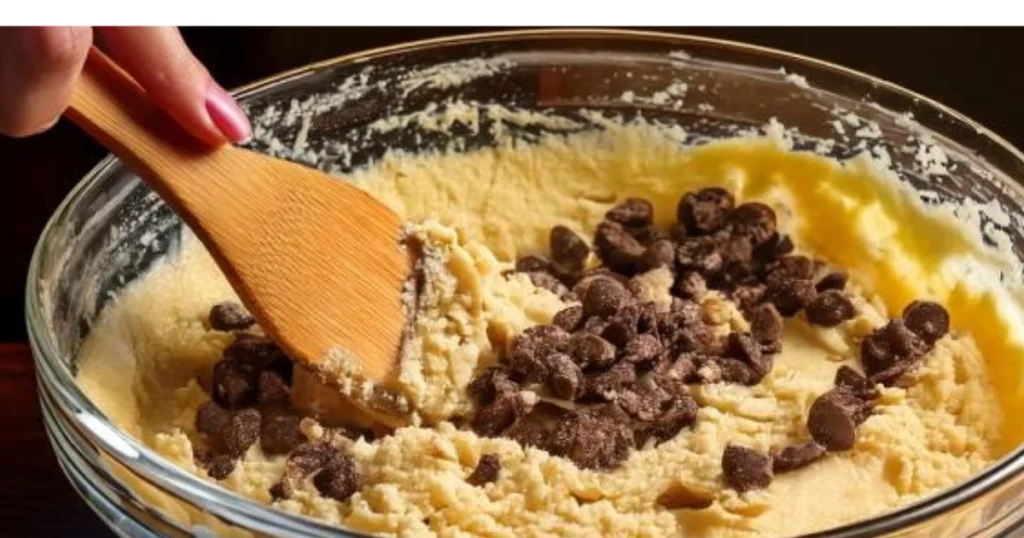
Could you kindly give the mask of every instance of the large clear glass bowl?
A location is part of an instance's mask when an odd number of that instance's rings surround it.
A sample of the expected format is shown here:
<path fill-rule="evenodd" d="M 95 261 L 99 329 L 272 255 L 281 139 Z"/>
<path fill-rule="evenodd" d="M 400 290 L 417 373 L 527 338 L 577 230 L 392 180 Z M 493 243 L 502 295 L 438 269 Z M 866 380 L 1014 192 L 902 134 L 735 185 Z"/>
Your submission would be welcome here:
<path fill-rule="evenodd" d="M 797 146 L 840 157 L 866 150 L 891 158 L 893 168 L 929 202 L 967 199 L 1000 206 L 1016 220 L 1024 213 L 1024 156 L 1005 141 L 953 110 L 884 81 L 831 64 L 765 48 L 695 37 L 616 31 L 543 31 L 486 34 L 420 42 L 365 52 L 302 68 L 243 88 L 237 93 L 258 125 L 252 148 L 343 173 L 372 162 L 390 147 L 415 152 L 452 146 L 466 150 L 495 143 L 494 132 L 534 141 L 539 128 L 486 113 L 489 102 L 568 119 L 539 130 L 560 131 L 600 128 L 600 120 L 583 109 L 604 115 L 637 116 L 683 126 L 687 141 L 698 142 L 762 127 L 773 118 L 801 133 L 793 138 Z M 114 530 L 124 536 L 243 535 L 315 536 L 356 534 L 258 505 L 179 470 L 112 424 L 75 384 L 76 354 L 98 313 L 117 291 L 145 272 L 153 261 L 175 249 L 183 227 L 170 210 L 118 161 L 108 157 L 79 183 L 48 222 L 31 261 L 27 290 L 27 323 L 35 357 L 46 426 L 62 467 L 76 488 Z M 814 536 L 1008 536 L 1016 533 L 1024 516 L 1024 459 L 1019 449 L 970 480 L 903 509 Z M 382 117 L 421 110 L 447 100 L 481 108 L 480 126 L 458 124 L 445 132 L 421 123 L 383 132 L 372 125 Z M 1020 258 L 1024 244 L 1020 228 L 982 220 L 983 233 L 1003 232 Z M 849 111 L 861 118 L 860 128 L 848 123 L 843 137 L 836 125 Z M 458 81 L 435 75 L 442 64 L 464 75 Z M 906 151 L 907 143 L 916 141 L 917 150 Z M 433 110 L 443 117 L 446 104 Z"/>

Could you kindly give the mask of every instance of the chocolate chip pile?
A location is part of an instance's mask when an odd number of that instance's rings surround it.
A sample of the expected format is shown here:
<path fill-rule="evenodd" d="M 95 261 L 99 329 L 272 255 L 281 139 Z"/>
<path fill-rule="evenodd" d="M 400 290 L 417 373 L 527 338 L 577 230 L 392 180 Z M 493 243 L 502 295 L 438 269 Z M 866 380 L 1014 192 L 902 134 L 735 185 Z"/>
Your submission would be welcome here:
<path fill-rule="evenodd" d="M 762 454 L 749 448 L 729 446 L 723 455 L 723 474 L 728 485 L 738 491 L 768 487 L 773 475 L 801 468 L 824 456 L 826 452 L 840 452 L 852 449 L 856 442 L 856 428 L 870 416 L 874 408 L 874 400 L 879 397 L 878 384 L 887 386 L 898 385 L 904 381 L 904 374 L 909 373 L 919 365 L 923 357 L 949 329 L 949 315 L 945 308 L 936 303 L 927 301 L 914 301 L 904 309 L 902 316 L 873 331 L 861 344 L 861 361 L 868 377 L 845 365 L 838 367 L 832 389 L 817 398 L 809 410 L 807 428 L 813 440 L 774 451 L 771 455 Z"/>
<path fill-rule="evenodd" d="M 293 362 L 272 340 L 245 331 L 255 325 L 255 321 L 239 304 L 222 302 L 211 309 L 208 322 L 213 330 L 235 332 L 235 340 L 225 348 L 221 359 L 214 365 L 210 400 L 198 409 L 195 425 L 205 442 L 195 458 L 211 477 L 218 480 L 227 477 L 250 446 L 258 442 L 263 452 L 269 455 L 288 454 L 285 476 L 271 491 L 275 497 L 289 497 L 298 481 L 310 476 L 321 494 L 339 500 L 347 499 L 358 487 L 358 473 L 352 460 L 324 441 L 309 442 L 300 425 L 305 417 L 292 406 L 290 390 Z M 350 428 L 331 428 L 330 434 L 356 438 L 373 434 Z"/>
<path fill-rule="evenodd" d="M 773 368 L 773 355 L 780 352 L 783 318 L 803 313 L 809 323 L 832 328 L 856 316 L 854 305 L 844 292 L 848 274 L 819 260 L 793 253 L 793 241 L 778 232 L 775 212 L 767 205 L 752 201 L 736 206 L 731 192 L 713 187 L 685 194 L 678 204 L 676 222 L 666 230 L 655 227 L 652 203 L 631 197 L 609 211 L 597 228 L 592 244 L 600 266 L 587 268 L 591 247 L 565 225 L 552 227 L 549 238 L 550 257 L 532 255 L 517 260 L 516 270 L 573 305 L 559 312 L 550 324 L 531 327 L 515 338 L 495 366 L 480 373 L 468 389 L 479 408 L 470 425 L 479 435 L 506 437 L 569 459 L 583 469 L 614 469 L 634 450 L 664 442 L 695 422 L 698 408 L 687 385 L 706 383 L 758 384 Z M 903 316 L 866 338 L 862 355 L 870 380 L 845 366 L 837 373 L 836 388 L 817 399 L 808 420 L 812 441 L 776 449 L 769 455 L 731 444 L 723 453 L 722 466 L 727 485 L 738 491 L 767 487 L 773 475 L 804 467 L 827 453 L 852 447 L 856 427 L 871 414 L 875 383 L 891 383 L 910 370 L 934 342 L 948 330 L 948 318 L 940 305 L 918 301 Z M 718 290 L 737 305 L 751 329 L 720 336 L 703 320 L 700 303 L 709 290 Z M 643 274 L 657 270 L 672 272 L 672 303 L 668 309 L 644 300 Z M 683 495 L 668 495 L 676 505 Z"/>
<path fill-rule="evenodd" d="M 535 255 L 518 259 L 515 270 L 570 303 L 547 324 L 531 327 L 512 340 L 495 365 L 479 373 L 467 389 L 477 406 L 469 425 L 480 436 L 508 438 L 571 460 L 580 468 L 604 470 L 619 467 L 633 451 L 668 441 L 697 420 L 698 404 L 691 395 L 691 385 L 720 383 L 754 386 L 773 370 L 774 356 L 782 350 L 783 319 L 802 314 L 810 324 L 831 328 L 855 317 L 856 309 L 845 292 L 847 273 L 821 261 L 793 253 L 793 241 L 777 231 L 776 215 L 769 206 L 753 201 L 736 206 L 732 194 L 718 187 L 684 194 L 678 205 L 675 223 L 665 229 L 655 226 L 652 203 L 632 197 L 611 209 L 596 230 L 591 246 L 567 226 L 554 226 L 549 233 L 550 257 Z M 304 432 L 304 416 L 291 401 L 292 362 L 274 342 L 253 332 L 255 320 L 238 304 L 224 303 L 212 307 L 208 322 L 213 330 L 234 332 L 235 338 L 214 366 L 210 401 L 201 406 L 196 417 L 198 463 L 216 480 L 228 476 L 244 453 L 257 442 L 266 455 L 288 455 L 283 477 L 270 491 L 275 498 L 289 498 L 308 479 L 323 496 L 345 501 L 360 487 L 360 473 L 353 459 L 338 448 L 338 438 L 372 438 L 372 433 L 342 426 L 325 429 L 325 436 L 310 441 Z M 870 417 L 879 394 L 876 385 L 900 385 L 949 328 L 949 313 L 938 303 L 917 301 L 861 342 L 861 360 L 866 376 L 847 366 L 838 368 L 832 389 L 815 399 L 806 421 L 810 440 L 762 452 L 733 444 L 726 445 L 721 462 L 725 484 L 739 492 L 767 487 L 775 475 L 803 468 L 827 454 L 851 449 L 856 441 L 856 428 Z M 728 331 L 707 321 L 702 303 L 711 289 L 736 303 L 750 329 Z M 708 494 L 675 483 L 656 500 L 667 509 L 704 509 L 713 502 Z M 479 488 L 500 478 L 501 462 L 495 454 L 484 454 L 466 481 Z M 647 285 L 670 274 L 671 303 L 650 301 Z"/>

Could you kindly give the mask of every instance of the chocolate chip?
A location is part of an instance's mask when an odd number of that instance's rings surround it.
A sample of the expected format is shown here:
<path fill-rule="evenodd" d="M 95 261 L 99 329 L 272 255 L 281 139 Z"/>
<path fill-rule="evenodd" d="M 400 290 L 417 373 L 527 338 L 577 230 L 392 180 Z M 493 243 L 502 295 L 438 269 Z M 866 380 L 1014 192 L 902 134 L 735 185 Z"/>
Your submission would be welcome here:
<path fill-rule="evenodd" d="M 776 340 L 769 342 L 760 342 L 761 350 L 763 355 L 772 355 L 781 352 L 782 348 L 782 340 Z"/>
<path fill-rule="evenodd" d="M 650 302 L 639 303 L 638 305 L 637 331 L 641 334 L 647 334 L 649 333 L 657 335 L 658 318 L 660 314 L 660 307 L 656 303 Z M 682 301 L 677 298 L 673 298 L 673 303 L 670 307 L 673 313 L 677 312 L 679 307 L 675 306 L 677 302 L 688 302 Z"/>
<path fill-rule="evenodd" d="M 683 509 L 700 510 L 710 507 L 713 502 L 713 498 L 706 494 L 696 492 L 678 482 L 674 482 L 659 494 L 656 500 L 657 504 L 669 510 Z"/>
<path fill-rule="evenodd" d="M 727 444 L 723 453 L 722 460 L 723 477 L 728 486 L 740 493 L 756 489 L 762 489 L 769 486 L 773 478 L 772 465 L 772 459 L 767 455 L 752 449 L 731 444 Z"/>
<path fill-rule="evenodd" d="M 241 304 L 234 302 L 222 302 L 213 306 L 209 313 L 209 322 L 212 329 L 220 331 L 228 331 L 245 329 L 255 324 L 255 320 L 251 315 Z"/>
<path fill-rule="evenodd" d="M 696 421 L 697 413 L 699 408 L 695 400 L 687 393 L 680 389 L 670 393 L 671 397 L 667 403 L 663 403 L 663 409 L 660 415 L 652 421 L 641 425 L 636 434 L 635 439 L 638 445 L 645 444 L 648 439 L 654 439 L 658 442 L 664 442 L 673 438 L 684 428 L 691 426 Z M 674 385 L 682 388 L 682 383 Z"/>
<path fill-rule="evenodd" d="M 235 457 L 241 457 L 251 445 L 260 438 L 261 413 L 255 409 L 244 409 L 234 413 L 222 433 L 220 441 L 224 452 Z"/>
<path fill-rule="evenodd" d="M 639 393 L 633 390 L 626 389 L 617 395 L 616 402 L 627 414 L 639 420 L 646 421 L 654 420 L 661 413 L 662 400 L 664 399 L 662 391 L 658 390 L 650 390 Z"/>
<path fill-rule="evenodd" d="M 750 238 L 753 245 L 759 245 L 768 241 L 776 235 L 776 214 L 772 208 L 764 204 L 756 202 L 749 202 L 737 206 L 730 215 L 730 220 L 733 224 L 734 232 Z"/>
<path fill-rule="evenodd" d="M 502 392 L 497 394 L 492 402 L 480 408 L 473 420 L 471 426 L 474 431 L 481 436 L 492 437 L 500 433 L 517 419 L 525 414 L 527 409 L 519 393 Z"/>
<path fill-rule="evenodd" d="M 497 454 L 483 454 L 480 458 L 475 469 L 466 479 L 467 483 L 478 487 L 496 481 L 499 475 L 501 468 L 501 463 Z"/>
<path fill-rule="evenodd" d="M 810 280 L 797 280 L 781 279 L 771 281 L 766 290 L 765 299 L 773 304 L 781 315 L 785 317 L 790 317 L 794 315 L 813 301 L 816 293 L 814 285 Z"/>
<path fill-rule="evenodd" d="M 834 381 L 834 385 L 838 388 L 845 390 L 857 396 L 862 399 L 869 400 L 877 398 L 879 394 L 874 384 L 854 369 L 845 365 L 841 365 L 837 370 Z"/>
<path fill-rule="evenodd" d="M 197 411 L 195 425 L 197 431 L 206 435 L 217 438 L 226 430 L 231 418 L 231 412 L 213 401 L 208 401 L 200 405 Z"/>
<path fill-rule="evenodd" d="M 606 219 L 620 224 L 624 226 L 638 227 L 650 225 L 653 221 L 653 205 L 647 200 L 639 198 L 628 198 L 614 207 L 605 214 Z"/>
<path fill-rule="evenodd" d="M 257 386 L 257 399 L 258 403 L 288 402 L 290 398 L 290 390 L 288 385 L 282 376 L 276 372 L 269 370 L 265 370 L 259 374 Z"/>
<path fill-rule="evenodd" d="M 570 459 L 579 467 L 585 469 L 610 469 L 616 467 L 627 458 L 634 446 L 634 438 L 632 430 L 628 425 L 628 417 L 612 404 L 588 408 L 578 412 L 567 414 L 556 427 L 551 442 L 552 452 Z"/>
<path fill-rule="evenodd" d="M 275 499 L 282 498 L 290 498 L 303 479 L 314 472 L 336 464 L 345 465 L 342 461 L 345 457 L 332 446 L 323 440 L 302 444 L 289 454 L 285 466 L 284 473 L 280 481 L 270 488 L 270 493 Z"/>
<path fill-rule="evenodd" d="M 726 352 L 729 357 L 737 359 L 749 366 L 761 377 L 765 375 L 770 371 L 772 364 L 771 358 L 762 356 L 760 347 L 750 333 L 731 332 L 728 336 L 726 342 Z"/>
<path fill-rule="evenodd" d="M 826 327 L 834 327 L 845 321 L 852 319 L 855 315 L 855 310 L 851 301 L 840 291 L 832 289 L 819 294 L 806 306 L 806 316 L 810 323 Z"/>
<path fill-rule="evenodd" d="M 697 352 L 712 355 L 719 354 L 722 350 L 722 343 L 712 328 L 702 325 L 691 325 L 678 328 L 671 343 L 677 351 L 684 352 Z"/>
<path fill-rule="evenodd" d="M 524 382 L 534 382 L 541 381 L 547 378 L 548 374 L 545 358 L 553 353 L 567 351 L 570 338 L 568 333 L 554 325 L 539 325 L 527 329 L 524 333 L 513 339 L 511 351 L 506 360 L 509 370 Z"/>
<path fill-rule="evenodd" d="M 815 268 L 813 260 L 805 256 L 797 255 L 789 255 L 783 257 L 772 263 L 768 270 L 767 279 L 769 283 L 780 280 L 807 280 L 812 278 Z"/>
<path fill-rule="evenodd" d="M 911 303 L 904 309 L 902 317 L 907 328 L 916 334 L 930 346 L 949 332 L 950 320 L 948 312 L 942 305 L 929 301 L 919 300 Z"/>
<path fill-rule="evenodd" d="M 300 477 L 308 475 L 343 457 L 334 447 L 323 441 L 316 441 L 303 444 L 290 453 L 287 459 L 285 473 Z"/>
<path fill-rule="evenodd" d="M 774 474 L 779 474 L 799 469 L 808 465 L 821 458 L 825 453 L 825 448 L 813 441 L 809 441 L 802 443 L 788 446 L 777 452 L 772 455 L 772 466 Z"/>
<path fill-rule="evenodd" d="M 676 296 L 686 299 L 701 300 L 707 292 L 708 287 L 704 277 L 694 271 L 683 272 L 675 281 L 672 290 Z"/>
<path fill-rule="evenodd" d="M 639 274 L 628 281 L 625 287 L 627 292 L 633 297 L 642 297 L 646 294 L 648 287 L 648 283 L 640 277 L 643 276 Z"/>
<path fill-rule="evenodd" d="M 279 410 L 266 410 L 262 414 L 260 442 L 263 450 L 266 454 L 287 454 L 301 445 L 307 440 L 300 427 L 302 417 L 289 411 Z"/>
<path fill-rule="evenodd" d="M 600 266 L 585 270 L 582 274 L 580 280 L 574 288 L 573 291 L 582 297 L 586 292 L 587 286 L 599 277 L 604 277 L 611 278 L 624 285 L 629 280 L 629 276 L 616 272 L 607 267 Z"/>
<path fill-rule="evenodd" d="M 783 321 L 781 316 L 773 304 L 769 303 L 764 303 L 750 310 L 750 319 L 751 333 L 756 340 L 760 342 L 772 342 L 781 339 L 783 328 Z"/>
<path fill-rule="evenodd" d="M 658 239 L 667 239 L 668 235 L 662 232 L 652 225 L 646 225 L 637 227 L 623 226 L 623 230 L 635 239 L 642 245 L 646 247 Z"/>
<path fill-rule="evenodd" d="M 224 359 L 254 366 L 258 370 L 266 369 L 281 361 L 288 361 L 288 357 L 278 345 L 270 339 L 265 337 L 246 334 L 239 334 L 232 343 L 226 347 L 223 354 Z M 257 373 L 253 371 L 251 379 L 255 382 Z"/>
<path fill-rule="evenodd" d="M 539 271 L 546 272 L 549 268 L 549 263 L 547 259 L 542 256 L 536 255 L 527 255 L 517 260 L 515 266 L 516 271 L 523 272 L 530 272 Z"/>
<path fill-rule="evenodd" d="M 207 474 L 212 478 L 216 480 L 222 480 L 228 477 L 235 468 L 237 463 L 237 458 L 231 456 L 226 454 L 211 455 L 205 463 Z"/>
<path fill-rule="evenodd" d="M 570 291 L 558 295 L 564 302 L 572 302 L 577 300 L 575 293 L 570 290 L 579 280 L 583 274 L 582 269 L 574 268 L 557 263 L 552 263 L 550 267 L 549 272 Z"/>
<path fill-rule="evenodd" d="M 520 346 L 510 353 L 504 362 L 508 367 L 510 372 L 515 375 L 517 380 L 524 383 L 529 383 L 541 381 L 548 376 L 547 364 L 544 361 L 542 355 L 532 347 Z"/>
<path fill-rule="evenodd" d="M 716 360 L 719 372 L 719 381 L 727 383 L 749 386 L 757 385 L 764 376 L 764 374 L 745 362 L 734 358 L 723 357 Z"/>
<path fill-rule="evenodd" d="M 597 317 L 589 317 L 583 324 L 582 328 L 577 332 L 583 332 L 598 335 L 602 335 L 609 324 L 607 320 Z"/>
<path fill-rule="evenodd" d="M 616 350 L 612 344 L 596 334 L 581 332 L 573 335 L 569 347 L 569 356 L 582 368 L 606 368 L 614 362 Z"/>
<path fill-rule="evenodd" d="M 545 271 L 532 271 L 525 273 L 529 278 L 533 285 L 539 288 L 544 289 L 560 297 L 564 297 L 570 291 L 559 279 L 549 272 Z"/>
<path fill-rule="evenodd" d="M 832 269 L 819 278 L 816 283 L 816 290 L 819 292 L 823 292 L 829 290 L 843 290 L 847 284 L 848 276 L 846 272 L 840 269 Z"/>
<path fill-rule="evenodd" d="M 757 284 L 739 286 L 731 292 L 731 297 L 741 311 L 749 312 L 763 301 L 766 291 L 766 286 Z"/>
<path fill-rule="evenodd" d="M 477 403 L 481 405 L 485 405 L 490 403 L 496 398 L 498 394 L 507 393 L 515 393 L 519 391 L 518 385 L 510 379 L 507 371 L 502 368 L 494 367 L 485 370 L 470 383 L 467 388 L 467 392 L 476 399 Z"/>
<path fill-rule="evenodd" d="M 609 321 L 602 331 L 601 336 L 618 348 L 623 347 L 637 336 L 640 316 L 640 307 L 634 304 L 627 304 Z"/>
<path fill-rule="evenodd" d="M 617 364 L 608 370 L 587 379 L 584 396 L 592 400 L 614 401 L 624 388 L 636 380 L 636 372 L 631 364 L 623 362 Z"/>
<path fill-rule="evenodd" d="M 284 481 L 281 481 L 271 486 L 268 490 L 273 500 L 276 500 L 290 497 L 292 491 L 286 486 Z"/>
<path fill-rule="evenodd" d="M 259 370 L 258 366 L 250 362 L 232 359 L 222 359 L 215 364 L 213 372 L 213 399 L 219 404 L 228 408 L 239 408 L 254 403 L 256 399 L 258 382 Z"/>
<path fill-rule="evenodd" d="M 553 318 L 552 323 L 557 326 L 568 332 L 575 332 L 580 326 L 584 317 L 582 305 L 572 305 L 558 312 Z"/>
<path fill-rule="evenodd" d="M 549 238 L 552 259 L 557 264 L 570 271 L 581 271 L 590 251 L 585 241 L 569 228 L 558 224 L 551 229 Z"/>
<path fill-rule="evenodd" d="M 273 372 L 284 382 L 286 386 L 290 386 L 293 378 L 294 364 L 291 359 L 286 356 L 282 356 L 274 361 L 267 367 L 265 371 Z"/>
<path fill-rule="evenodd" d="M 629 234 L 617 223 L 605 221 L 597 226 L 594 242 L 597 254 L 601 261 L 612 270 L 627 273 L 633 272 L 639 259 L 646 249 L 642 244 Z"/>
<path fill-rule="evenodd" d="M 509 438 L 524 446 L 529 446 L 546 449 L 553 430 L 559 422 L 569 411 L 548 402 L 541 401 L 526 415 L 517 419 L 514 423 L 502 432 L 502 436 Z"/>
<path fill-rule="evenodd" d="M 535 343 L 538 350 L 545 354 L 557 351 L 566 351 L 570 340 L 570 334 L 558 326 L 554 325 L 541 324 L 530 327 L 524 330 L 521 336 L 529 339 Z"/>
<path fill-rule="evenodd" d="M 642 364 L 649 363 L 655 359 L 662 351 L 662 346 L 658 339 L 648 334 L 638 335 L 638 336 L 626 344 L 623 353 L 623 359 L 628 362 L 636 364 Z"/>
<path fill-rule="evenodd" d="M 616 314 L 627 299 L 627 293 L 623 285 L 613 279 L 605 277 L 597 277 L 587 288 L 583 300 L 583 311 L 585 316 L 607 317 Z"/>
<path fill-rule="evenodd" d="M 905 387 L 909 385 L 909 380 L 905 379 L 904 375 L 915 369 L 918 363 L 914 360 L 898 361 L 881 371 L 873 373 L 868 379 L 873 383 L 882 384 L 886 386 L 901 386 Z"/>
<path fill-rule="evenodd" d="M 331 464 L 321 470 L 313 479 L 314 485 L 321 495 L 339 501 L 345 501 L 359 489 L 359 474 L 352 459 L 340 454 Z"/>
<path fill-rule="evenodd" d="M 702 314 L 702 307 L 695 300 L 673 300 L 669 310 L 672 315 L 672 321 L 677 322 L 682 325 L 690 325 L 700 322 Z"/>
<path fill-rule="evenodd" d="M 724 189 L 716 187 L 709 187 L 694 193 L 686 193 L 681 199 L 677 209 L 677 215 L 678 221 L 684 224 L 688 232 L 699 233 L 711 233 L 721 228 L 725 223 L 734 204 L 733 195 Z"/>
<path fill-rule="evenodd" d="M 666 360 L 658 363 L 651 371 L 648 375 L 652 378 L 655 383 L 660 385 L 675 382 L 682 382 L 687 380 L 696 372 L 696 361 L 692 354 L 684 353 L 679 355 L 673 360 Z"/>
<path fill-rule="evenodd" d="M 713 384 L 721 382 L 723 378 L 722 368 L 717 361 L 710 357 L 699 357 L 695 364 L 695 369 L 693 381 L 702 384 Z M 734 360 L 739 365 L 747 367 L 738 361 Z"/>
<path fill-rule="evenodd" d="M 705 276 L 715 274 L 721 269 L 723 262 L 721 254 L 714 243 L 703 238 L 691 238 L 679 244 L 676 253 L 676 260 L 681 270 L 689 270 L 698 272 Z"/>
<path fill-rule="evenodd" d="M 676 251 L 674 243 L 667 239 L 658 239 L 651 243 L 645 250 L 639 259 L 637 267 L 639 271 L 644 272 L 663 267 L 672 267 L 676 255 Z"/>
<path fill-rule="evenodd" d="M 548 381 L 553 393 L 558 397 L 572 402 L 582 394 L 585 379 L 579 366 L 571 360 L 569 356 L 557 352 L 547 358 L 549 377 Z"/>
<path fill-rule="evenodd" d="M 740 269 L 747 274 L 753 273 L 747 266 L 752 260 L 753 253 L 751 240 L 743 236 L 730 236 L 720 243 L 719 251 L 724 263 L 728 265 L 736 265 Z"/>
<path fill-rule="evenodd" d="M 893 319 L 884 326 L 875 330 L 861 342 L 861 361 L 868 376 L 872 378 L 884 372 L 889 372 L 884 381 L 889 382 L 893 381 L 917 362 L 925 349 L 925 343 L 914 333 L 910 331 L 901 319 Z"/>
<path fill-rule="evenodd" d="M 868 417 L 871 410 L 870 405 L 848 391 L 833 389 L 818 397 L 811 406 L 808 417 L 808 428 L 815 441 L 831 451 L 844 451 L 853 448 L 856 440 L 856 426 Z"/>
<path fill-rule="evenodd" d="M 765 242 L 755 246 L 754 257 L 762 263 L 769 263 L 781 257 L 791 253 L 795 248 L 791 238 L 787 235 L 781 235 L 776 233 Z"/>

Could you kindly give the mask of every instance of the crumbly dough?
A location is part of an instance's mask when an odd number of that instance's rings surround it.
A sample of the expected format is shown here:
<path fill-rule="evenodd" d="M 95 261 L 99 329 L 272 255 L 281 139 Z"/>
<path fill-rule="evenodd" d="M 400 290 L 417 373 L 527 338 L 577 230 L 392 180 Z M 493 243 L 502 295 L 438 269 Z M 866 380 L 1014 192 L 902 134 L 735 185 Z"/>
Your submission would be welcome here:
<path fill-rule="evenodd" d="M 1004 419 L 1024 389 L 1021 347 L 989 292 L 967 288 L 947 270 L 949 260 L 982 255 L 951 219 L 929 213 L 865 161 L 839 163 L 808 154 L 793 153 L 768 140 L 730 141 L 689 149 L 655 129 L 633 126 L 465 153 L 419 156 L 390 155 L 354 179 L 409 219 L 428 250 L 427 277 L 412 348 L 402 362 L 401 387 L 427 426 L 405 428 L 375 443 L 353 442 L 349 449 L 364 476 L 364 486 L 346 504 L 324 499 L 310 485 L 273 506 L 366 532 L 398 536 L 701 536 L 705 537 L 790 536 L 878 515 L 960 482 L 1007 453 L 1022 440 L 1021 426 Z M 787 321 L 775 368 L 759 386 L 709 385 L 694 387 L 701 409 L 695 426 L 656 448 L 637 451 L 618 469 L 608 472 L 581 470 L 570 461 L 503 439 L 481 438 L 441 420 L 470 410 L 465 387 L 477 367 L 494 362 L 498 348 L 527 326 L 548 321 L 564 304 L 520 275 L 503 275 L 517 255 L 545 250 L 549 227 L 561 223 L 590 238 L 606 210 L 628 195 L 652 199 L 660 225 L 674 220 L 676 202 L 684 191 L 715 184 L 728 187 L 742 200 L 759 199 L 776 207 L 782 229 L 792 235 L 799 249 L 849 269 L 858 317 L 831 329 L 809 325 L 800 315 Z M 234 296 L 208 255 L 194 241 L 123 293 L 101 318 L 81 351 L 79 385 L 114 422 L 187 471 L 211 481 L 191 460 L 195 408 L 205 400 L 210 369 L 231 336 L 208 330 L 204 320 L 211 304 Z M 955 329 L 933 347 L 910 388 L 884 388 L 877 413 L 859 428 L 856 449 L 829 456 L 803 469 L 777 476 L 768 489 L 739 495 L 722 486 L 720 457 L 729 441 L 759 449 L 808 438 L 805 422 L 810 403 L 829 388 L 838 365 L 858 365 L 859 340 L 914 298 L 928 298 L 948 304 Z M 221 485 L 260 502 L 272 503 L 268 490 L 281 476 L 285 458 L 264 456 L 256 443 Z M 656 506 L 657 494 L 677 482 L 716 499 L 708 509 L 671 511 Z M 464 482 L 482 453 L 498 453 L 503 466 L 498 481 L 478 488 Z M 741 328 L 746 323 L 730 304 L 713 293 L 704 305 L 706 317 Z M 646 291 L 653 301 L 665 296 L 664 278 L 650 274 Z"/>

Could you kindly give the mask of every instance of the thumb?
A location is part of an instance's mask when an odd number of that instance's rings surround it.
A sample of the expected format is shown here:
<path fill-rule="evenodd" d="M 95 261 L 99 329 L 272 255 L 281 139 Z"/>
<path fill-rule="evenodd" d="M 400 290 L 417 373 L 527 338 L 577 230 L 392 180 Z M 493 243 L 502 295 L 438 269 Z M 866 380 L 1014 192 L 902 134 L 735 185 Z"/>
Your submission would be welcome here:
<path fill-rule="evenodd" d="M 32 28 L 0 28 L 0 118 L 0 133 L 12 136 L 27 136 L 43 131 L 54 123 L 63 111 L 92 41 L 92 33 L 90 27 L 36 27 Z"/>
<path fill-rule="evenodd" d="M 239 142 L 248 139 L 251 133 L 250 123 L 233 98 L 213 80 L 209 73 L 190 51 L 175 27 L 111 27 L 96 29 L 98 41 L 110 57 L 130 74 L 143 88 L 156 104 L 165 110 L 193 135 L 213 146 L 220 145 L 226 141 Z"/>

